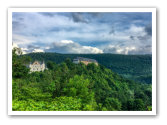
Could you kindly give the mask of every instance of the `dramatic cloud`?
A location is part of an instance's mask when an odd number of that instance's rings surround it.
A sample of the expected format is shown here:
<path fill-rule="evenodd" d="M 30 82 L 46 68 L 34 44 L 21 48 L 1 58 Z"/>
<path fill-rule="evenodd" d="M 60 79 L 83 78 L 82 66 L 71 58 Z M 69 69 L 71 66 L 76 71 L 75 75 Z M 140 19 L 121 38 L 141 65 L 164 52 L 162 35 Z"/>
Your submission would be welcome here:
<path fill-rule="evenodd" d="M 53 13 L 47 12 L 39 12 L 39 14 L 46 16 L 52 17 L 58 13 L 51 12 Z"/>
<path fill-rule="evenodd" d="M 65 12 L 37 12 L 39 13 L 31 12 L 14 12 L 12 16 L 12 38 L 13 42 L 18 44 L 21 48 L 25 48 L 27 52 L 33 52 L 42 50 L 51 52 L 66 53 L 108 53 L 131 54 L 150 54 L 152 49 L 152 14 L 150 13 L 117 12 L 108 13 L 98 12 L 83 12 L 73 12 L 69 13 Z"/>
<path fill-rule="evenodd" d="M 134 40 L 134 36 L 131 35 L 130 38 L 132 40 Z"/>
<path fill-rule="evenodd" d="M 125 46 L 123 47 L 119 46 L 115 46 L 111 45 L 109 46 L 104 49 L 104 53 L 108 53 L 123 54 L 147 54 L 145 53 L 150 54 L 151 54 L 151 51 L 152 47 L 148 45 L 140 47 L 135 48 L 137 47 L 130 45 L 132 46 Z"/>
<path fill-rule="evenodd" d="M 113 34 L 115 35 L 111 35 L 113 42 L 106 44 L 108 45 L 103 45 L 98 48 L 102 49 L 104 53 L 108 53 L 125 54 L 151 54 L 152 52 L 152 37 L 145 31 L 145 27 L 132 25 L 130 27 L 122 32 L 118 31 Z"/>
<path fill-rule="evenodd" d="M 148 35 L 152 36 L 152 24 L 150 24 L 145 27 L 145 31 L 146 31 Z"/>
<path fill-rule="evenodd" d="M 65 53 L 103 53 L 103 51 L 95 47 L 87 46 L 81 46 L 81 45 L 70 40 L 63 40 L 61 41 L 52 43 L 49 48 L 48 46 L 46 50 L 45 48 L 45 51 L 50 52 Z"/>
<path fill-rule="evenodd" d="M 112 27 L 109 33 L 110 34 L 114 34 L 115 32 L 115 30 L 113 26 Z"/>
<path fill-rule="evenodd" d="M 34 53 L 43 52 L 45 51 L 41 49 L 34 49 L 32 52 Z"/>
<path fill-rule="evenodd" d="M 83 17 L 82 13 L 78 13 L 74 12 L 76 13 L 72 13 L 72 18 L 74 22 L 79 22 L 88 23 L 88 21 Z"/>
<path fill-rule="evenodd" d="M 27 48 L 30 49 L 39 49 L 40 47 L 33 45 L 28 45 Z"/>
<path fill-rule="evenodd" d="M 128 47 L 123 47 L 116 45 L 118 46 L 110 45 L 108 47 L 104 49 L 104 52 L 107 53 L 111 53 L 124 54 L 128 54 L 134 51 L 136 51 L 136 47 L 132 46 Z"/>
<path fill-rule="evenodd" d="M 39 49 L 41 48 L 33 45 L 28 45 L 27 48 L 23 48 L 19 46 L 15 43 L 12 43 L 12 49 L 16 48 L 20 48 L 22 50 L 22 54 L 33 53 L 44 52 L 44 50 L 43 49 Z"/>

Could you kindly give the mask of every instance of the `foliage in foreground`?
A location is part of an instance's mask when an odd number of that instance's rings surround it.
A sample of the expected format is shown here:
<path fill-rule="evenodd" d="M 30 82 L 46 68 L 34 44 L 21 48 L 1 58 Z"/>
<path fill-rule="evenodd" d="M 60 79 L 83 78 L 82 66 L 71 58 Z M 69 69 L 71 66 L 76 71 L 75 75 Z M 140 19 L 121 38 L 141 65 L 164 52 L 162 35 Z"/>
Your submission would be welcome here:
<path fill-rule="evenodd" d="M 136 83 L 132 81 L 124 79 L 110 70 L 101 65 L 97 66 L 94 64 L 85 65 L 81 63 L 82 64 L 73 64 L 70 59 L 66 59 L 64 63 L 58 64 L 50 61 L 47 64 L 48 69 L 43 72 L 38 72 L 28 73 L 29 69 L 21 63 L 25 58 L 18 56 L 13 53 L 13 65 L 18 63 L 20 65 L 15 65 L 15 68 L 13 68 L 12 95 L 12 102 L 13 106 L 12 107 L 13 111 L 142 111 L 151 110 L 152 94 L 152 90 L 151 85 Z"/>

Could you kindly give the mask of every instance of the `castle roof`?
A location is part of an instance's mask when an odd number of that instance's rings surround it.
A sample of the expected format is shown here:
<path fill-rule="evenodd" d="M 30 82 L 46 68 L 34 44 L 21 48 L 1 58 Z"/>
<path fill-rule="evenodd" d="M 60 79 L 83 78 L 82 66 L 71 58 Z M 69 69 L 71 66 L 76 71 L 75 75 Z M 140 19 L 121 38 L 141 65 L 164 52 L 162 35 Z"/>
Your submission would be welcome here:
<path fill-rule="evenodd" d="M 44 64 L 44 60 L 43 62 L 39 61 L 35 60 L 37 61 L 33 61 L 35 62 L 29 64 L 33 65 L 40 65 Z"/>
<path fill-rule="evenodd" d="M 85 61 L 97 63 L 98 62 L 94 59 L 85 58 L 81 57 L 77 57 L 76 60 L 83 61 Z M 75 59 L 74 58 L 74 60 L 75 60 Z"/>

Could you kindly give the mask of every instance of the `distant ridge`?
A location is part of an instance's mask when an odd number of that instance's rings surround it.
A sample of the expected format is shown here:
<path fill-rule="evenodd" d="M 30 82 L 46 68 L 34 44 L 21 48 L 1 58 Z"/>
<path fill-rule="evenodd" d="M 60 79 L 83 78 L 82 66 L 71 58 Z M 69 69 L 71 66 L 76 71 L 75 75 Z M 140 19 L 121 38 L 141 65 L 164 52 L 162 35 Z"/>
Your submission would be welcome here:
<path fill-rule="evenodd" d="M 39 60 L 43 61 L 44 60 L 45 62 L 50 61 L 56 62 L 58 64 L 62 62 L 67 58 L 69 58 L 72 60 L 75 58 L 80 57 L 89 58 L 97 60 L 99 64 L 103 65 L 108 68 L 122 76 L 129 79 L 139 82 L 150 84 L 152 83 L 152 55 L 148 54 L 144 55 L 132 55 L 114 54 L 108 54 L 110 53 L 102 54 L 68 54 L 50 53 L 31 53 L 26 55 L 26 56 L 30 56 L 33 60 Z"/>

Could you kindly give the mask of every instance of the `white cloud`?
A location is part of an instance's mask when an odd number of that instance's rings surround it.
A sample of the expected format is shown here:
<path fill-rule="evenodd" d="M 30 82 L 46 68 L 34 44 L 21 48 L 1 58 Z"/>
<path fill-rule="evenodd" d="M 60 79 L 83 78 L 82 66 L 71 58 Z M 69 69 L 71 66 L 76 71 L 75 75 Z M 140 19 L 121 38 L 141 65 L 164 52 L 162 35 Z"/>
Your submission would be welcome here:
<path fill-rule="evenodd" d="M 12 49 L 15 48 L 20 48 L 22 52 L 22 54 L 25 54 L 33 52 L 33 53 L 44 52 L 44 50 L 40 49 L 34 49 L 22 48 L 18 45 L 16 45 L 18 44 L 13 42 L 12 45 Z"/>
<path fill-rule="evenodd" d="M 136 47 L 132 47 L 134 46 L 130 47 L 126 47 L 125 50 L 124 54 L 125 52 L 125 54 L 129 54 L 129 52 L 137 50 L 136 49 Z"/>
<path fill-rule="evenodd" d="M 112 45 L 107 46 L 109 47 L 105 47 L 104 52 L 106 53 L 110 53 L 123 54 L 128 54 L 132 52 L 132 51 L 136 51 L 136 47 L 131 45 L 131 46 L 120 47 L 119 45 L 114 45 L 116 46 Z"/>
<path fill-rule="evenodd" d="M 28 49 L 26 48 L 21 48 L 22 52 L 22 54 L 27 54 L 28 53 Z"/>
<path fill-rule="evenodd" d="M 126 27 L 118 22 L 113 22 L 112 26 L 109 22 L 98 22 L 83 23 L 75 22 L 67 16 L 55 13 L 54 16 L 45 16 L 41 14 L 37 13 L 20 13 L 13 16 L 13 19 L 15 28 L 13 28 L 13 42 L 17 43 L 20 47 L 30 49 L 25 52 L 32 51 L 36 52 L 41 50 L 36 50 L 28 48 L 28 44 L 29 46 L 34 44 L 38 46 L 36 49 L 42 49 L 48 51 L 63 53 L 102 53 L 104 52 L 126 54 L 133 53 L 138 51 L 142 52 L 143 51 L 148 52 L 150 48 L 145 49 L 144 47 L 150 45 L 152 41 L 152 37 L 147 35 L 146 31 L 144 26 L 138 26 L 133 23 L 142 23 L 141 20 L 135 20 L 130 26 L 130 23 L 124 24 L 128 26 Z M 90 42 L 94 42 L 96 47 L 89 46 Z M 114 33 L 110 33 L 113 27 Z M 104 45 L 100 44 L 104 41 Z M 58 42 L 54 42 L 55 39 Z M 78 44 L 82 42 L 82 45 Z M 118 23 L 118 25 L 114 24 Z M 19 19 L 22 18 L 22 20 Z M 113 46 L 108 45 L 114 45 Z"/>
<path fill-rule="evenodd" d="M 74 43 L 73 41 L 69 40 L 63 40 L 59 43 L 65 44 Z"/>
<path fill-rule="evenodd" d="M 34 49 L 32 52 L 34 53 L 43 52 L 45 51 L 41 49 Z"/>
<path fill-rule="evenodd" d="M 50 47 L 46 47 L 48 48 L 44 51 L 46 51 L 61 53 L 103 53 L 103 50 L 101 50 L 95 47 L 87 46 L 83 46 L 71 40 L 60 40 L 62 41 L 52 43 Z"/>
<path fill-rule="evenodd" d="M 124 46 L 114 45 L 109 45 L 108 47 L 104 47 L 104 53 L 108 53 L 123 54 L 127 54 L 125 55 L 130 54 L 151 54 L 152 50 L 151 52 L 152 48 L 151 45 L 147 45 L 139 46 L 132 45 L 126 46 L 128 45 Z"/>
<path fill-rule="evenodd" d="M 87 46 L 83 46 L 82 49 L 82 51 L 85 51 L 85 53 L 103 53 L 103 50 L 101 50 L 95 47 Z"/>
<path fill-rule="evenodd" d="M 16 44 L 17 43 L 12 42 L 12 50 L 15 48 L 20 48 L 21 49 L 22 54 L 27 54 L 27 52 L 25 51 L 29 50 L 25 48 L 21 48 Z"/>
<path fill-rule="evenodd" d="M 12 49 L 17 48 L 19 48 L 17 44 L 13 42 L 12 43 Z"/>
<path fill-rule="evenodd" d="M 13 34 L 12 37 L 12 41 L 18 45 L 20 46 L 24 46 L 28 44 L 30 44 L 36 41 L 34 39 L 33 37 L 27 37 L 23 35 Z"/>
<path fill-rule="evenodd" d="M 144 29 L 145 28 L 140 26 L 139 28 L 139 26 L 131 25 L 131 27 L 126 31 L 133 34 L 136 33 L 140 33 L 138 32 L 143 33 Z"/>

